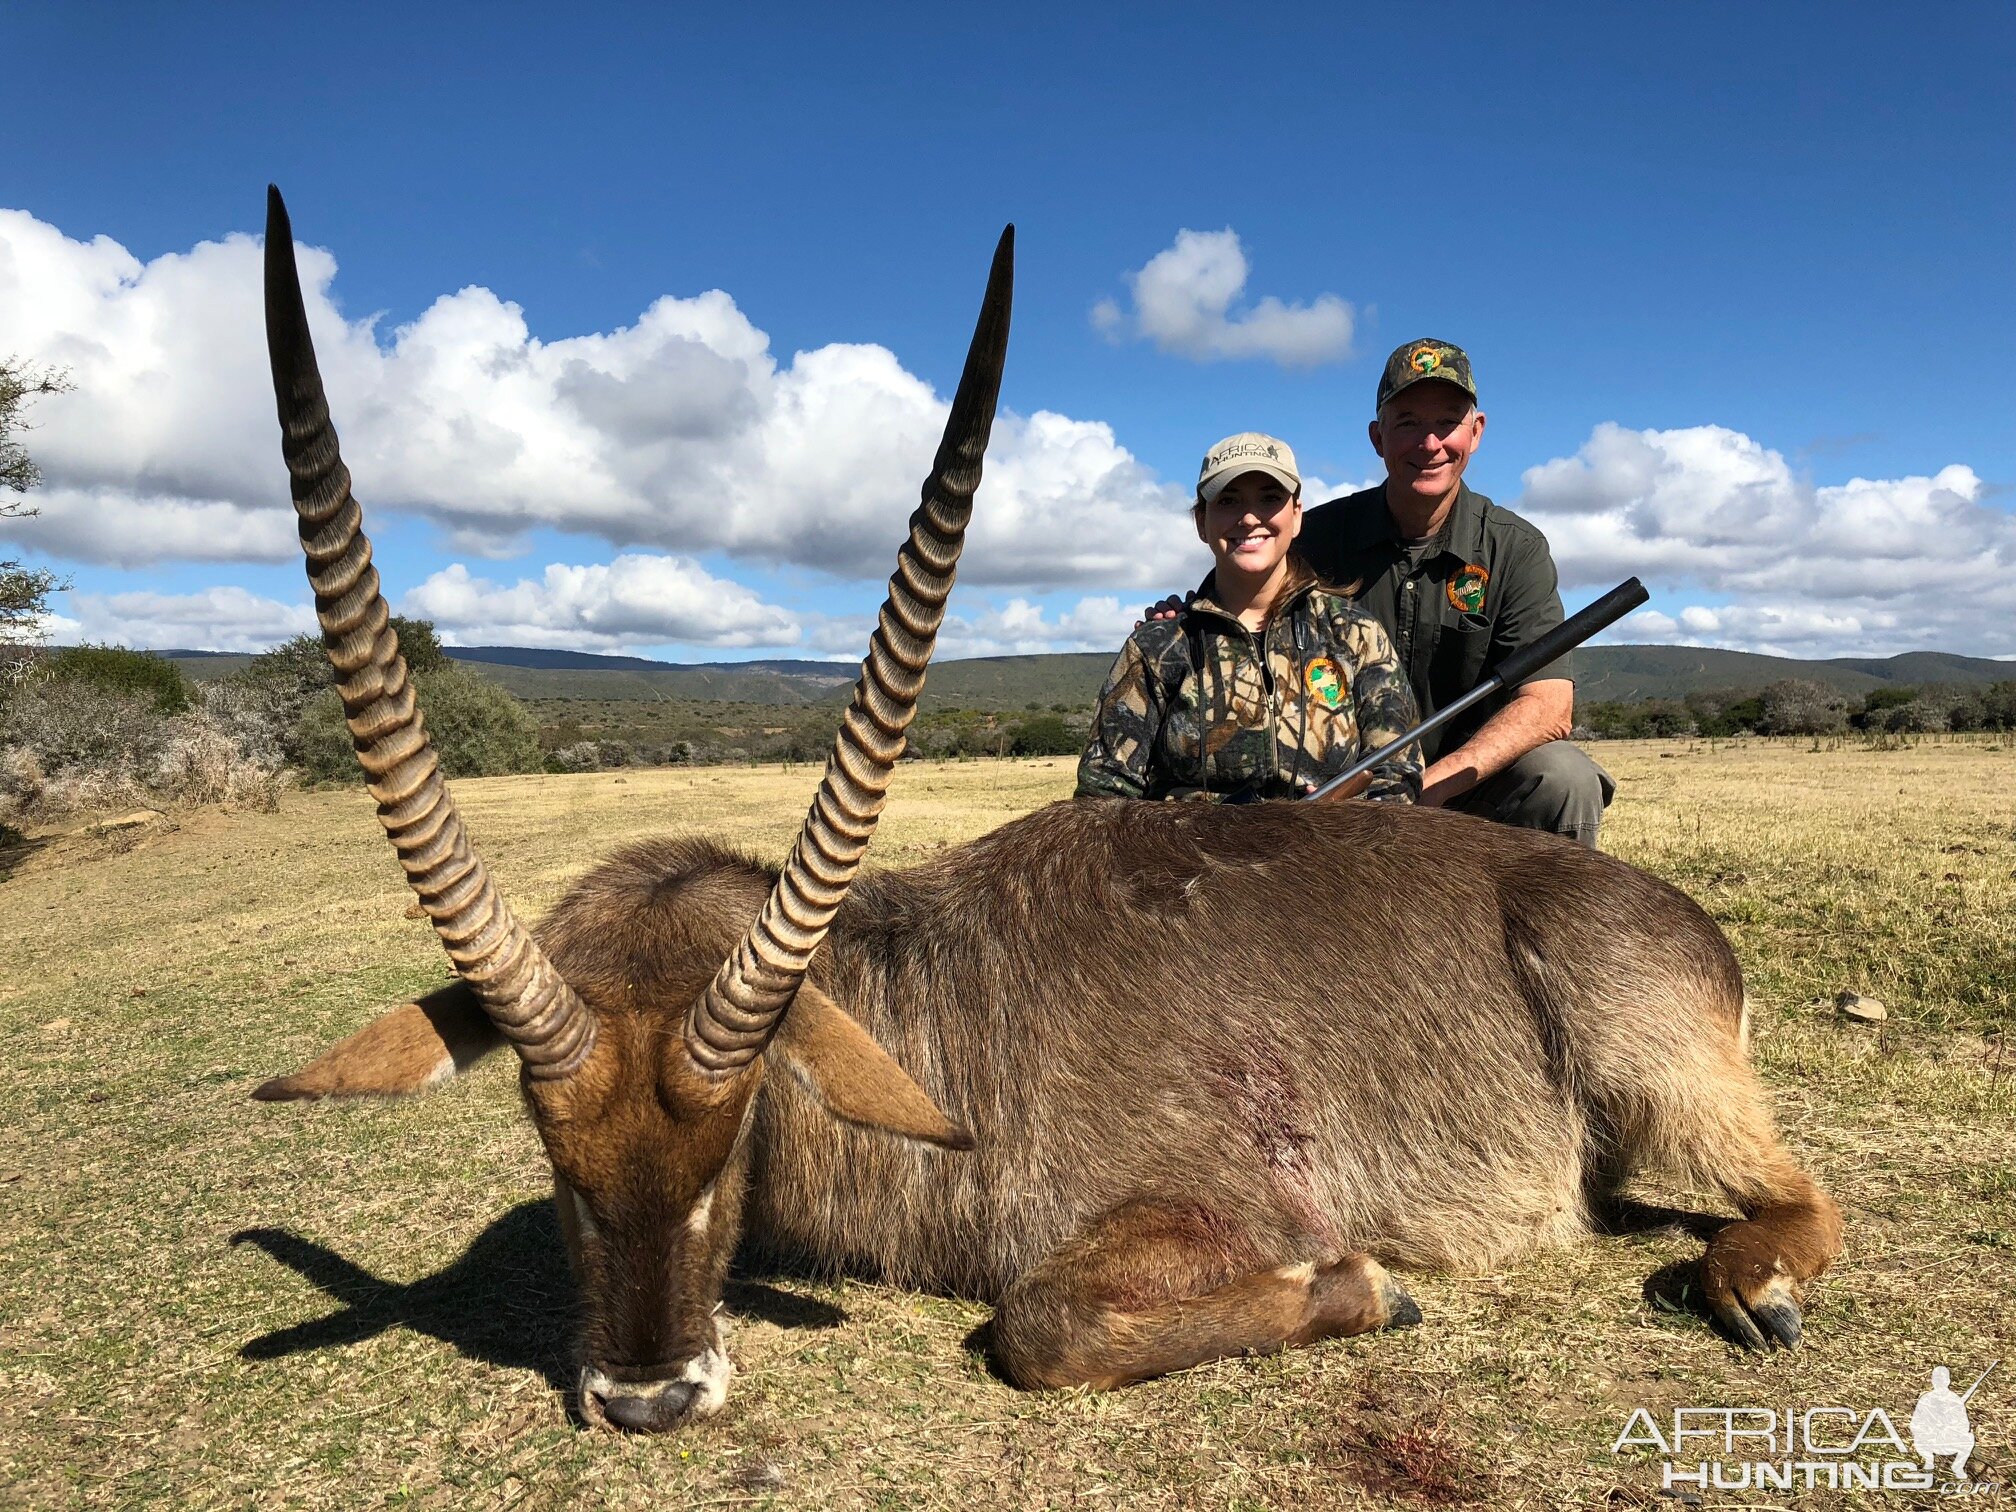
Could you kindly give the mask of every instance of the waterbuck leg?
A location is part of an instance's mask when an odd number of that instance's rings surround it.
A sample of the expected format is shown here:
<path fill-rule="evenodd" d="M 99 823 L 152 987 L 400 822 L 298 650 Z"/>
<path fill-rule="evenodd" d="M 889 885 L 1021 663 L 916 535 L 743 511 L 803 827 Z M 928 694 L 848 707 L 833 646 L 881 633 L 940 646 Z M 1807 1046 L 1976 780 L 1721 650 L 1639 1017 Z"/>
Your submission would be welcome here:
<path fill-rule="evenodd" d="M 1744 1216 L 1718 1231 L 1708 1244 L 1702 1267 L 1703 1290 L 1714 1316 L 1735 1340 L 1749 1348 L 1794 1347 L 1802 1336 L 1801 1302 L 1805 1283 L 1820 1275 L 1842 1251 L 1842 1225 L 1837 1207 L 1780 1144 L 1761 1090 L 1742 1053 L 1740 1037 L 1701 1045 L 1695 1052 L 1700 1069 L 1676 1066 L 1665 1081 L 1662 1096 L 1638 1131 L 1638 1150 L 1645 1163 L 1664 1166 L 1692 1184 L 1721 1190 Z"/>
<path fill-rule="evenodd" d="M 1231 1355 L 1266 1353 L 1327 1338 L 1419 1322 L 1419 1309 L 1382 1266 L 1365 1254 L 1268 1266 L 1257 1242 L 1195 1205 L 1138 1202 L 1124 1207 L 1061 1248 L 1006 1290 L 992 1323 L 993 1352 L 1004 1375 L 1026 1390 L 1082 1386 L 1106 1390 Z"/>

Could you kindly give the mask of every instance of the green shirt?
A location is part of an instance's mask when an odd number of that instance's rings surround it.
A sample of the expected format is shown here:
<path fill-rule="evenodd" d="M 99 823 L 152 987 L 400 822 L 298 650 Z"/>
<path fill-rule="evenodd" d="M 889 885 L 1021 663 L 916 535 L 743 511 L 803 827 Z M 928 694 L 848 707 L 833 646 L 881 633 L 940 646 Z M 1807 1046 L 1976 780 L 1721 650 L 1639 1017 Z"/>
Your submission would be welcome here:
<path fill-rule="evenodd" d="M 1423 719 L 1478 684 L 1512 652 L 1563 622 L 1556 570 L 1544 535 L 1533 525 L 1464 485 L 1434 544 L 1412 569 L 1381 485 L 1307 510 L 1297 545 L 1316 574 L 1341 586 L 1357 582 L 1356 602 L 1389 632 Z M 1484 701 L 1423 741 L 1430 761 L 1466 742 L 1511 697 L 1508 690 Z M 1571 657 L 1566 654 L 1524 681 L 1572 678 Z"/>

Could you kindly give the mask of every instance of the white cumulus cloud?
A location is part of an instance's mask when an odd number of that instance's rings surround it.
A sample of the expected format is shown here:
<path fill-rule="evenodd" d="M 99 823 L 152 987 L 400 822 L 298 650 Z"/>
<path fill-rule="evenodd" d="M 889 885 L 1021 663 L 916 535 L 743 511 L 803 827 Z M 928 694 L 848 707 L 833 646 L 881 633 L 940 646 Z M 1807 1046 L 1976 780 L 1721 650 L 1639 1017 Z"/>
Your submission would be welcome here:
<path fill-rule="evenodd" d="M 529 530 L 547 526 L 630 547 L 803 565 L 844 577 L 886 574 L 949 405 L 879 345 L 832 344 L 782 360 L 726 292 L 659 298 L 628 327 L 558 340 L 534 339 L 521 307 L 480 286 L 442 295 L 412 322 L 383 333 L 374 319 L 349 320 L 335 302 L 336 261 L 327 251 L 297 247 L 310 321 L 344 448 L 367 512 L 402 509 L 436 521 L 463 555 L 514 555 Z M 11 354 L 68 369 L 75 389 L 37 404 L 42 518 L 0 524 L 5 537 L 77 561 L 126 565 L 159 560 L 287 560 L 295 548 L 262 339 L 259 244 L 240 234 L 143 263 L 107 237 L 78 242 L 21 210 L 0 210 L 0 326 Z M 1103 425 L 1038 410 L 998 420 L 964 571 L 968 581 L 1020 586 L 1162 584 L 1185 558 L 1180 489 L 1155 479 Z M 945 347 L 958 350 L 965 330 L 945 331 Z"/>
<path fill-rule="evenodd" d="M 433 575 L 402 597 L 402 611 L 432 621 L 449 644 L 502 644 L 607 651 L 668 642 L 716 648 L 782 647 L 797 644 L 802 632 L 794 616 L 739 584 L 714 577 L 689 560 L 658 555 L 621 554 L 608 564 L 548 564 L 542 577 L 505 587 L 474 576 L 459 562 Z"/>
<path fill-rule="evenodd" d="M 299 550 L 292 509 L 252 508 L 226 500 L 136 494 L 117 486 L 37 488 L 30 501 L 38 516 L 0 524 L 0 532 L 49 555 L 124 568 L 142 568 L 172 559 L 224 562 L 273 562 L 291 560 Z"/>
<path fill-rule="evenodd" d="M 184 595 L 142 591 L 107 594 L 68 593 L 46 627 L 54 640 L 68 644 L 85 642 L 123 645 L 142 649 L 186 649 L 258 652 L 299 634 L 317 631 L 313 608 L 305 601 L 296 603 L 281 602 L 234 586 L 219 586 Z"/>
<path fill-rule="evenodd" d="M 1916 649 L 1941 649 L 1988 656 L 2016 653 L 2016 629 L 2007 615 L 1987 612 L 2016 577 L 2016 517 L 1988 502 L 1983 481 L 1965 465 L 1946 465 L 1935 474 L 1817 486 L 1797 473 L 1782 455 L 1740 432 L 1717 426 L 1638 431 L 1605 422 L 1576 453 L 1526 470 L 1518 510 L 1546 532 L 1566 585 L 1603 586 L 1635 573 L 1659 588 L 1700 590 L 1731 601 L 1724 606 L 1642 611 L 1620 627 L 1621 635 L 1804 656 L 1893 653 Z"/>
<path fill-rule="evenodd" d="M 1018 596 L 975 613 L 949 617 L 940 642 L 943 655 L 959 657 L 994 656 L 1063 652 L 1103 651 L 1116 654 L 1142 612 L 1140 605 L 1125 603 L 1113 596 L 1089 596 L 1051 617 L 1043 606 Z"/>
<path fill-rule="evenodd" d="M 1091 313 L 1095 328 L 1115 340 L 1134 338 L 1150 341 L 1162 351 L 1202 361 L 1261 358 L 1289 367 L 1309 367 L 1349 357 L 1355 325 L 1353 307 L 1335 294 L 1323 293 L 1307 304 L 1286 302 L 1267 295 L 1236 311 L 1232 308 L 1245 292 L 1251 268 L 1237 232 L 1229 227 L 1213 232 L 1180 229 L 1173 244 L 1124 277 L 1132 298 L 1131 312 L 1109 297 L 1098 302 Z"/>

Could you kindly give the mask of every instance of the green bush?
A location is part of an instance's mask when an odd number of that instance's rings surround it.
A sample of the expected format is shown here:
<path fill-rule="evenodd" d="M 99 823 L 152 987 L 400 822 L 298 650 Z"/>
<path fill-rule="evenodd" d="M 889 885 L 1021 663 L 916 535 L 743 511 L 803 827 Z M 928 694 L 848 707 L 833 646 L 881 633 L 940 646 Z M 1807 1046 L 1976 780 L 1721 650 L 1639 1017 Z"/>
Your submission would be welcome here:
<path fill-rule="evenodd" d="M 1005 727 L 976 724 L 961 727 L 956 738 L 955 751 L 962 756 L 985 756 L 996 757 L 1006 755 L 1012 745 L 1013 731 Z"/>
<path fill-rule="evenodd" d="M 158 710 L 152 692 L 105 687 L 93 681 L 39 676 L 23 686 L 0 713 L 0 818 L 47 820 L 77 812 L 140 805 L 254 804 L 271 808 L 283 784 L 278 750 L 263 739 L 258 720 L 247 721 L 241 698 L 231 689 L 212 683 L 192 690 L 190 708 L 170 714 Z"/>
<path fill-rule="evenodd" d="M 1890 712 L 1911 704 L 1918 699 L 1918 690 L 1911 687 L 1885 687 L 1871 690 L 1864 696 L 1860 709 L 1850 714 L 1849 722 L 1855 729 L 1878 730 L 1900 728 L 1889 720 Z"/>
<path fill-rule="evenodd" d="M 414 674 L 413 680 L 428 734 L 440 758 L 443 774 L 451 778 L 543 771 L 536 721 L 510 693 L 445 657 L 433 671 Z M 284 744 L 291 762 L 313 781 L 363 780 L 335 690 L 329 687 L 304 703 Z"/>
<path fill-rule="evenodd" d="M 450 777 L 502 775 L 543 770 L 537 725 L 525 708 L 507 691 L 445 657 L 434 671 L 415 674 L 415 683 L 428 731 L 440 756 L 444 773 Z"/>
<path fill-rule="evenodd" d="M 1763 716 L 1762 733 L 1774 735 L 1837 735 L 1848 729 L 1847 696 L 1834 689 L 1808 680 L 1788 679 L 1769 685 L 1761 694 Z"/>
<path fill-rule="evenodd" d="M 189 686 L 179 667 L 159 655 L 114 646 L 89 644 L 61 649 L 46 660 L 44 675 L 56 681 L 92 686 L 113 693 L 132 695 L 149 701 L 155 713 L 178 714 L 190 708 Z"/>
<path fill-rule="evenodd" d="M 31 757 L 36 770 L 46 774 L 144 770 L 157 761 L 175 732 L 171 718 L 157 711 L 151 693 L 106 686 L 90 680 L 44 677 L 35 679 L 9 706 L 0 725 L 0 745 Z"/>
<path fill-rule="evenodd" d="M 1597 737 L 1607 739 L 1684 738 L 1696 734 L 1699 726 L 1696 715 L 1684 704 L 1673 700 L 1652 699 L 1635 702 L 1598 701 L 1578 711 L 1579 722 Z"/>
<path fill-rule="evenodd" d="M 429 621 L 393 615 L 388 619 L 397 636 L 401 653 L 410 671 L 417 675 L 435 672 L 449 665 L 451 660 L 441 645 L 433 625 Z"/>
<path fill-rule="evenodd" d="M 301 705 L 280 740 L 288 764 L 300 771 L 305 779 L 313 783 L 363 780 L 344 718 L 340 700 L 332 688 L 315 694 Z"/>
<path fill-rule="evenodd" d="M 1761 696 L 1751 696 L 1726 705 L 1721 712 L 1721 727 L 1710 730 L 1704 721 L 1703 733 L 1714 735 L 1761 732 L 1765 717 L 1764 705 Z"/>
<path fill-rule="evenodd" d="M 416 689 L 430 736 L 448 777 L 539 771 L 543 766 L 536 723 L 517 700 L 446 655 L 430 622 L 395 616 L 391 619 Z M 316 635 L 301 635 L 258 657 L 235 679 L 250 706 L 255 706 L 287 763 L 312 781 L 362 781 L 322 641 Z"/>
<path fill-rule="evenodd" d="M 1085 741 L 1067 728 L 1062 718 L 1055 715 L 1040 715 L 1022 722 L 1014 733 L 1011 749 L 1016 756 L 1077 756 L 1083 747 Z"/>

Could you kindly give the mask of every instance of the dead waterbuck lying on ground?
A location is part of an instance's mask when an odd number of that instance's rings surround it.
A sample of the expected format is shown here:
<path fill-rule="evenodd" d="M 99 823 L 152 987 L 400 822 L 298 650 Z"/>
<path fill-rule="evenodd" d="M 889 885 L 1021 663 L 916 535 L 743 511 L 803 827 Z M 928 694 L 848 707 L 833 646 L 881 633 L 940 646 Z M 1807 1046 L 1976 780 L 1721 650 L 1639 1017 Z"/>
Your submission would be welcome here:
<path fill-rule="evenodd" d="M 1061 802 L 919 868 L 855 878 L 914 709 L 979 477 L 1008 337 L 1011 241 L 1004 235 L 947 427 L 823 783 L 782 872 L 695 837 L 638 843 L 582 879 L 533 937 L 514 920 L 471 848 L 437 773 L 359 525 L 308 339 L 286 215 L 274 195 L 266 240 L 269 336 L 287 460 L 326 643 L 381 819 L 461 978 L 257 1091 L 268 1099 L 416 1092 L 508 1041 L 521 1056 L 523 1096 L 553 1165 L 557 1206 L 586 1311 L 580 1407 L 588 1421 L 655 1430 L 721 1406 L 730 1370 L 714 1314 L 737 1245 L 996 1301 L 992 1345 L 1004 1374 L 1022 1386 L 1120 1385 L 1211 1359 L 1415 1321 L 1420 1315 L 1384 1266 L 1475 1268 L 1586 1232 L 1590 1210 L 1648 1163 L 1722 1192 L 1744 1214 L 1709 1243 L 1703 1288 L 1723 1325 L 1754 1347 L 1799 1338 L 1799 1291 L 1840 1249 L 1836 1209 L 1781 1149 L 1744 1056 L 1743 985 L 1723 936 L 1685 896 L 1621 863 L 1547 837 L 1445 813 L 1364 806 Z"/>

